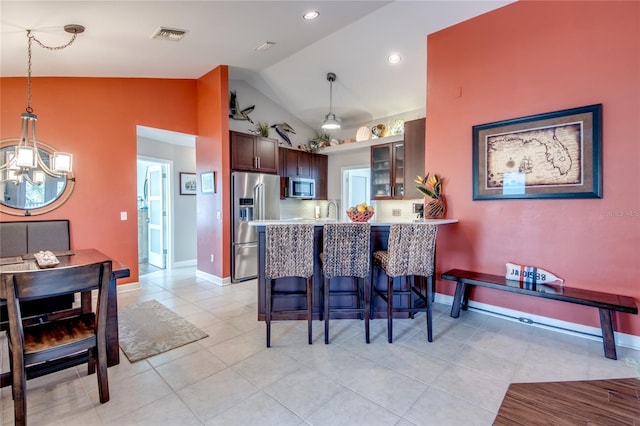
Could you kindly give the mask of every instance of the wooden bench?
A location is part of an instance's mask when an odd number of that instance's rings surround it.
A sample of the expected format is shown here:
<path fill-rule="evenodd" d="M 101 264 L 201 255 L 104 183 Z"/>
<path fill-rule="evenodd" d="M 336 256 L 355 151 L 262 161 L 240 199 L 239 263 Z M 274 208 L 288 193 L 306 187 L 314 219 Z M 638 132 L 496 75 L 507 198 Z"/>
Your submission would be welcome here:
<path fill-rule="evenodd" d="M 457 282 L 450 317 L 458 318 L 461 310 L 467 310 L 469 295 L 472 286 L 480 286 L 515 293 L 595 307 L 599 309 L 599 312 L 605 357 L 612 359 L 617 359 L 613 326 L 612 310 L 632 314 L 638 314 L 638 309 L 634 298 L 626 296 L 568 287 L 556 283 L 542 284 L 522 283 L 518 281 L 508 280 L 504 277 L 495 275 L 455 269 L 442 274 L 442 278 L 448 280 Z"/>

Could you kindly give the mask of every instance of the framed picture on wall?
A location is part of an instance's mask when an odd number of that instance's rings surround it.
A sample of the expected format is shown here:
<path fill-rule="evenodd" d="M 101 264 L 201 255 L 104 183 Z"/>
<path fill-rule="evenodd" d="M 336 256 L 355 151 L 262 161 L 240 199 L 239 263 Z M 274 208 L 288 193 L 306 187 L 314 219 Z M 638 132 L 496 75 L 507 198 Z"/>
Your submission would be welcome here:
<path fill-rule="evenodd" d="M 197 183 L 196 177 L 196 173 L 179 172 L 180 191 L 180 195 L 196 195 Z"/>
<path fill-rule="evenodd" d="M 473 200 L 504 199 L 569 198 L 602 198 L 602 154 L 602 104 L 592 105 L 473 126 Z"/>
<path fill-rule="evenodd" d="M 216 174 L 215 170 L 210 172 L 203 172 L 201 175 L 201 191 L 203 194 L 210 193 L 216 193 Z"/>

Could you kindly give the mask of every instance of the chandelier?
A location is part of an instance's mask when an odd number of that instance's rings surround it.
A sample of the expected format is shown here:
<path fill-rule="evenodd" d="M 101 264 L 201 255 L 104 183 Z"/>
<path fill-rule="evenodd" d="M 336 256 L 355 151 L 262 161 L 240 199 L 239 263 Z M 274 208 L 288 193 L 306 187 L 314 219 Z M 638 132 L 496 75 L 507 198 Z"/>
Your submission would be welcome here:
<path fill-rule="evenodd" d="M 57 178 L 65 176 L 72 171 L 72 153 L 54 152 L 50 155 L 48 165 L 40 156 L 36 134 L 36 128 L 37 116 L 33 111 L 31 103 L 32 40 L 43 48 L 50 50 L 61 50 L 71 45 L 80 33 L 84 32 L 85 27 L 73 24 L 64 26 L 65 31 L 72 34 L 70 41 L 64 45 L 51 47 L 44 44 L 32 35 L 31 30 L 27 30 L 28 48 L 28 71 L 27 86 L 28 90 L 26 111 L 21 114 L 21 129 L 18 143 L 13 152 L 9 151 L 5 153 L 4 164 L 0 164 L 0 171 L 6 172 L 3 181 L 12 181 L 19 184 L 23 179 L 38 186 L 45 181 L 45 174 Z"/>

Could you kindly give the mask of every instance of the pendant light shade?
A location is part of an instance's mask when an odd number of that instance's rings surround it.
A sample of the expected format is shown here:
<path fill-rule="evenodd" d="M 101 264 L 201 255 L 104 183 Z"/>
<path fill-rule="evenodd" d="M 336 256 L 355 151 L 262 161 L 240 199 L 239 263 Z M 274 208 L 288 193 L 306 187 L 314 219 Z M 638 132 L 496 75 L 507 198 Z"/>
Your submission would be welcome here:
<path fill-rule="evenodd" d="M 332 111 L 332 85 L 336 78 L 336 73 L 329 72 L 326 77 L 330 84 L 330 104 L 329 113 L 325 117 L 322 123 L 322 129 L 327 130 L 336 130 L 341 128 L 341 124 L 339 119 L 335 115 Z"/>

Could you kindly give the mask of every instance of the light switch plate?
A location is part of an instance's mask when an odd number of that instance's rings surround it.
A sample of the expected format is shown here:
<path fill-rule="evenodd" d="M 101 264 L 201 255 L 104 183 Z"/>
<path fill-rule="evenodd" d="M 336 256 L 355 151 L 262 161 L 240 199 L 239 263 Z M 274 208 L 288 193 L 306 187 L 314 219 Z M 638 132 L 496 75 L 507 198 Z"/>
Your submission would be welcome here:
<path fill-rule="evenodd" d="M 122 221 L 126 221 L 127 219 L 127 212 L 121 212 L 120 215 L 120 217 Z"/>

